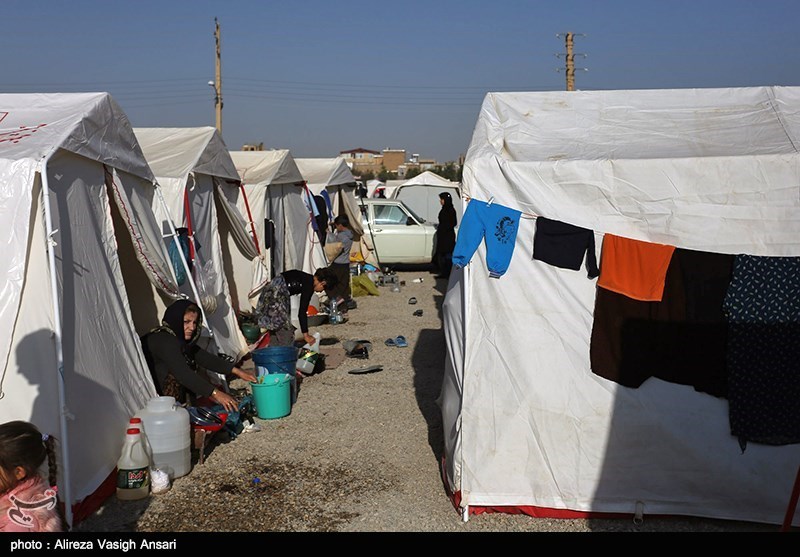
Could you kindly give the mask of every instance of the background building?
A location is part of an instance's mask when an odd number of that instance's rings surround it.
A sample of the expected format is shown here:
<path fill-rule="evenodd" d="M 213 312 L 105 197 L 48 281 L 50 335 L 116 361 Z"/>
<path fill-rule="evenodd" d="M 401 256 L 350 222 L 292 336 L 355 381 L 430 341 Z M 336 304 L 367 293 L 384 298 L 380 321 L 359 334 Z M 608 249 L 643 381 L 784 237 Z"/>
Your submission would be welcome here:
<path fill-rule="evenodd" d="M 405 163 L 406 151 L 403 149 L 385 149 L 382 151 L 383 161 L 383 167 L 388 171 L 393 172 L 397 172 L 399 166 Z"/>
<path fill-rule="evenodd" d="M 361 148 L 340 151 L 339 156 L 343 157 L 348 166 L 355 175 L 359 175 L 368 172 L 375 174 L 379 173 L 383 164 L 383 157 L 381 153 L 377 151 Z"/>

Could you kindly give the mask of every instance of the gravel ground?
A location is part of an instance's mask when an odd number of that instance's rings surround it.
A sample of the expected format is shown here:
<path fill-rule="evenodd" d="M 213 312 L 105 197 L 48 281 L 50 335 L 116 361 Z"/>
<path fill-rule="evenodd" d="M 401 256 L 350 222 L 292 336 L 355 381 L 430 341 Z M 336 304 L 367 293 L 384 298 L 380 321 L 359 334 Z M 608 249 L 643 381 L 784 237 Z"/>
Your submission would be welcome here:
<path fill-rule="evenodd" d="M 440 311 L 446 284 L 425 270 L 409 270 L 397 273 L 405 283 L 398 294 L 380 286 L 380 295 L 356 298 L 358 305 L 345 324 L 318 326 L 325 345 L 332 348 L 349 339 L 368 339 L 374 344 L 369 360 L 347 359 L 338 366 L 301 380 L 297 401 L 288 417 L 258 421 L 262 431 L 244 433 L 233 440 L 221 439 L 207 449 L 205 464 L 195 464 L 189 475 L 177 479 L 169 492 L 138 501 L 120 501 L 112 496 L 99 511 L 74 528 L 75 532 L 638 532 L 776 532 L 779 526 L 708 519 L 646 517 L 638 527 L 630 518 L 577 520 L 543 519 L 498 513 L 472 516 L 465 524 L 447 497 L 439 471 L 442 443 L 441 416 L 436 402 L 442 382 L 445 344 Z M 366 363 L 383 365 L 381 372 L 353 376 L 346 372 Z M 410 345 L 405 348 L 384 346 L 384 339 L 404 335 Z M 412 316 L 416 309 L 423 309 L 422 317 Z M 256 488 L 252 482 L 257 476 L 261 481 Z M 407 304 L 412 295 L 419 303 Z M 412 283 L 421 276 L 424 282 Z"/>

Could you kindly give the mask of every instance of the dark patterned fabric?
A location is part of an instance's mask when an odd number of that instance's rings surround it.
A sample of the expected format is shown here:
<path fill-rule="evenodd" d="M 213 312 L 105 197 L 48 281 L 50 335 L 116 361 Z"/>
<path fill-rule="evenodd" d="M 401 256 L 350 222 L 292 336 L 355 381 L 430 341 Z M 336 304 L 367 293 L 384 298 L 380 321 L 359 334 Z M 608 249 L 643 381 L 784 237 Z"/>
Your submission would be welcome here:
<path fill-rule="evenodd" d="M 258 317 L 258 325 L 270 331 L 277 331 L 282 329 L 293 330 L 294 328 L 291 323 L 290 312 L 290 293 L 283 275 L 277 275 L 270 283 L 265 286 L 260 296 L 256 307 L 255 312 Z"/>
<path fill-rule="evenodd" d="M 729 326 L 729 341 L 727 357 L 729 390 L 729 416 L 732 435 L 738 437 L 743 452 L 748 441 L 770 445 L 782 445 L 800 442 L 800 257 L 765 257 L 738 255 L 735 260 L 732 279 L 724 301 L 724 310 Z"/>

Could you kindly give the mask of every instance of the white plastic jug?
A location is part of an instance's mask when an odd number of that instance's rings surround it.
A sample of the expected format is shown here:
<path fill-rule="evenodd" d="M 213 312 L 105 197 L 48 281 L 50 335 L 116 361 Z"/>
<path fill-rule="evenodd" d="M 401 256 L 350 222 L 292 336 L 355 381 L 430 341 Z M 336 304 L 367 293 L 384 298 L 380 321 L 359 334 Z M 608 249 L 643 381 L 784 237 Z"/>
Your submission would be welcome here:
<path fill-rule="evenodd" d="M 182 477 L 191 471 L 191 432 L 190 417 L 188 411 L 181 406 L 176 404 L 174 397 L 162 396 L 151 399 L 144 408 L 135 415 L 142 419 L 152 453 L 152 466 L 160 468 L 169 466 L 174 471 L 174 478 Z"/>
<path fill-rule="evenodd" d="M 312 335 L 316 339 L 313 344 L 306 343 L 301 349 L 296 364 L 296 369 L 306 375 L 312 374 L 317 362 L 319 359 L 319 354 L 321 335 L 318 331 Z"/>
<path fill-rule="evenodd" d="M 152 450 L 149 443 L 143 423 L 140 417 L 130 417 L 128 428 L 136 428 L 140 430 L 142 441 L 143 447 L 148 458 L 149 465 L 152 465 Z"/>
<path fill-rule="evenodd" d="M 149 495 L 150 488 L 149 473 L 149 459 L 146 453 L 142 437 L 139 429 L 132 427 L 127 429 L 126 436 L 117 465 L 117 497 L 122 500 L 133 500 L 145 498 Z"/>

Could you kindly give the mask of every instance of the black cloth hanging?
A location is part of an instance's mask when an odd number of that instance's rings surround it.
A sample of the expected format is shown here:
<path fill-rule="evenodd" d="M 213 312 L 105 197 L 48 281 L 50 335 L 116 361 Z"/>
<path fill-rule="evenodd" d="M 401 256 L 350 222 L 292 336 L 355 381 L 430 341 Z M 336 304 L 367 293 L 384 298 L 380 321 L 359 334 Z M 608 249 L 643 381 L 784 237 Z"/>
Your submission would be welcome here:
<path fill-rule="evenodd" d="M 533 258 L 557 267 L 574 270 L 580 270 L 585 255 L 588 278 L 596 278 L 599 274 L 595 251 L 594 231 L 540 216 L 536 220 L 536 227 L 534 238 Z"/>

